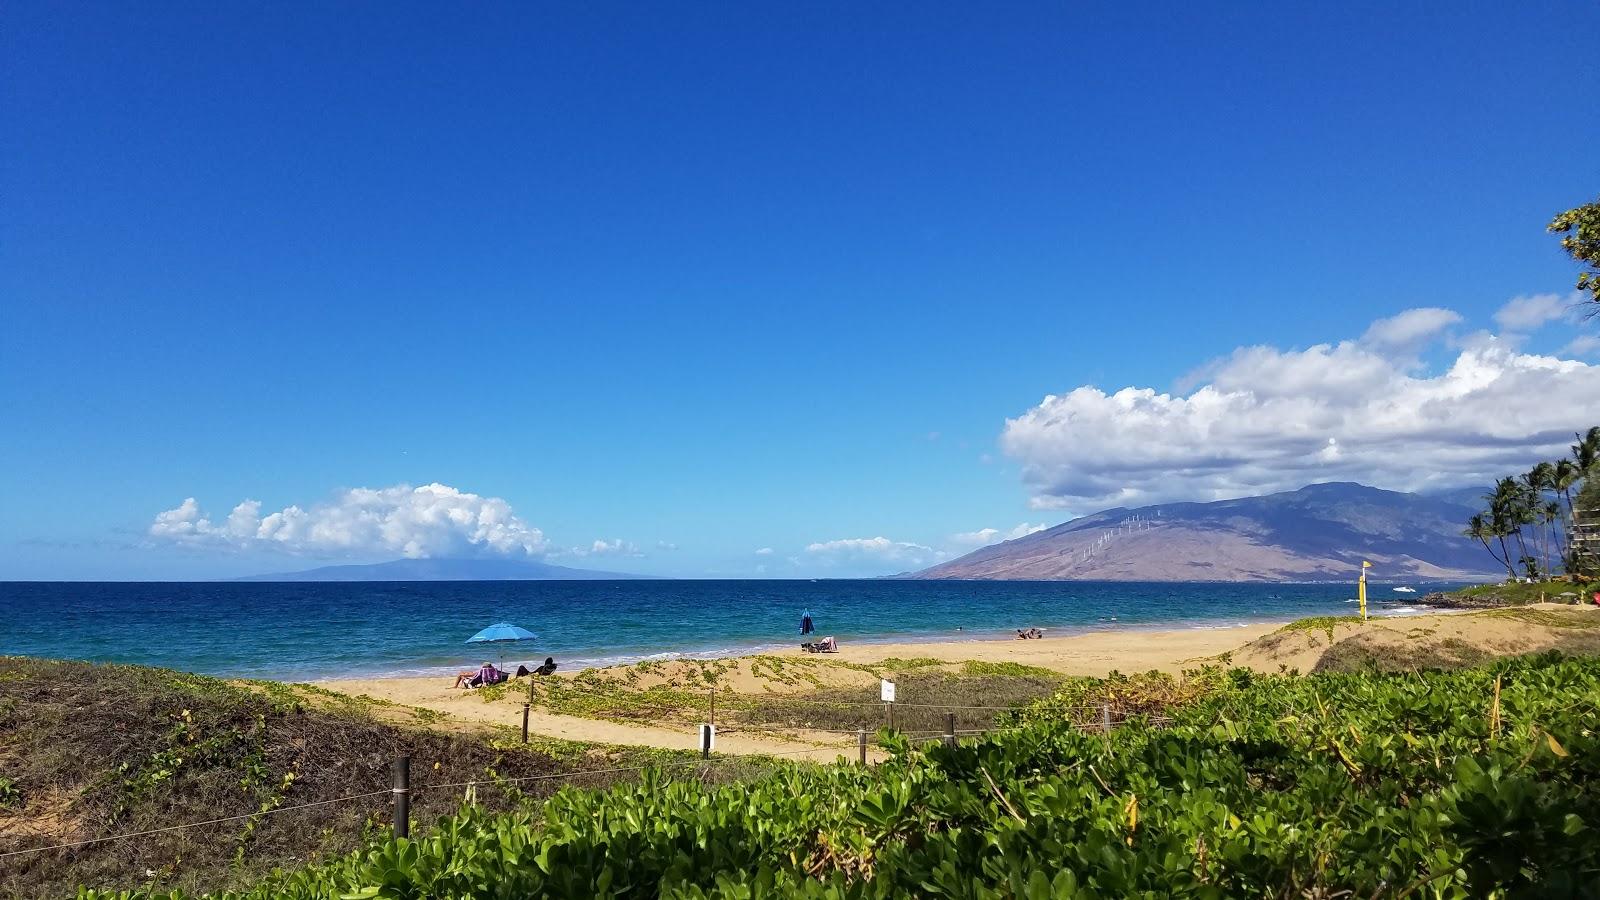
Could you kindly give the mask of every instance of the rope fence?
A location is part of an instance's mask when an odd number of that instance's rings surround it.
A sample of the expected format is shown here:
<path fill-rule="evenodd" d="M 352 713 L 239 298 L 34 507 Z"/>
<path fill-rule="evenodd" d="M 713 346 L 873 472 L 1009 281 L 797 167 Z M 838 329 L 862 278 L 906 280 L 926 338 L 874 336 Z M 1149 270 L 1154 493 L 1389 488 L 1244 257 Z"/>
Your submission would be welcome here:
<path fill-rule="evenodd" d="M 195 828 L 212 826 L 387 795 L 398 798 L 425 791 L 500 786 L 531 782 L 543 782 L 592 776 L 642 772 L 649 770 L 679 769 L 691 767 L 707 767 L 747 761 L 741 756 L 725 756 L 708 759 L 690 759 L 653 763 L 645 765 L 585 770 L 530 776 L 428 784 L 411 786 L 408 778 L 397 778 L 395 787 L 357 794 L 207 820 L 56 844 L 27 848 L 0 853 L 0 859 L 58 850 L 68 850 L 107 842 L 144 837 Z M 760 753 L 759 757 L 779 757 L 811 755 L 831 748 L 809 747 L 798 750 Z M 404 755 L 396 759 L 396 772 L 409 772 L 409 755 Z M 398 820 L 395 825 L 398 831 L 402 826 Z"/>
<path fill-rule="evenodd" d="M 756 700 L 758 705 L 816 706 L 836 708 L 847 707 L 881 707 L 886 704 L 882 701 L 860 700 L 837 700 L 777 697 L 762 695 L 727 695 L 716 698 L 725 703 L 743 704 Z M 919 709 L 1002 712 L 1016 710 L 1017 706 L 993 706 L 911 703 L 893 702 L 896 709 Z M 1064 706 L 1051 708 L 1066 711 L 1098 711 L 1100 706 Z"/>
<path fill-rule="evenodd" d="M 72 849 L 111 841 L 141 837 L 256 818 L 271 815 L 346 802 L 366 798 L 392 794 L 392 789 L 383 789 L 365 793 L 276 808 L 269 810 L 128 833 L 107 836 L 60 844 L 29 848 L 0 853 L 0 859 L 51 850 Z"/>

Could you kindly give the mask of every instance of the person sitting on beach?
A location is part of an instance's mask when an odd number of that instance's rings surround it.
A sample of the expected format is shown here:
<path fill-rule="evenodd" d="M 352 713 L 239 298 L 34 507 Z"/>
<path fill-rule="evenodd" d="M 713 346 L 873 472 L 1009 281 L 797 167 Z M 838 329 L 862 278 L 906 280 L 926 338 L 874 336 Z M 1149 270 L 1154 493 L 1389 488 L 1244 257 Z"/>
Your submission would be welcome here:
<path fill-rule="evenodd" d="M 535 669 L 532 674 L 539 676 L 551 676 L 559 666 L 553 659 L 553 657 L 547 657 L 544 664 Z"/>

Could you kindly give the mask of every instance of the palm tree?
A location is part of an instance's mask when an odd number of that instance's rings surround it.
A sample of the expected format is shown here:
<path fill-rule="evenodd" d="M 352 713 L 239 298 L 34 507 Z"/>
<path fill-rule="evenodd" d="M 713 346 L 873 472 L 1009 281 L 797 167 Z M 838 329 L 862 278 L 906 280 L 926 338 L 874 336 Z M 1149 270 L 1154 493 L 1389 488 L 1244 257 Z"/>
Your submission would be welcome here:
<path fill-rule="evenodd" d="M 1572 454 L 1575 462 L 1580 470 L 1580 477 L 1586 477 L 1590 471 L 1600 459 L 1600 426 L 1593 426 L 1584 434 L 1574 434 L 1579 442 L 1571 446 Z"/>
<path fill-rule="evenodd" d="M 1559 523 L 1562 513 L 1562 507 L 1558 501 L 1550 500 L 1545 503 L 1542 509 L 1543 525 L 1549 535 L 1550 539 L 1546 545 L 1544 555 L 1544 562 L 1546 577 L 1549 577 L 1552 572 L 1550 560 L 1551 556 L 1550 551 L 1551 545 L 1555 543 L 1555 536 L 1559 534 L 1559 529 L 1554 527 L 1554 523 Z M 1558 547 L 1557 559 L 1562 558 Z"/>
<path fill-rule="evenodd" d="M 1571 489 L 1583 478 L 1583 470 L 1571 459 L 1563 458 L 1552 463 L 1552 485 L 1555 490 L 1560 493 L 1566 505 L 1567 515 L 1569 520 L 1572 512 L 1572 502 Z"/>
<path fill-rule="evenodd" d="M 1515 578 L 1515 572 L 1508 560 L 1494 550 L 1489 539 L 1495 537 L 1501 537 L 1500 544 L 1504 551 L 1503 537 L 1496 532 L 1490 520 L 1483 514 L 1474 514 L 1469 520 L 1468 527 L 1463 531 L 1464 535 L 1479 541 L 1495 560 L 1497 564 L 1507 567 L 1509 577 Z"/>
<path fill-rule="evenodd" d="M 1529 523 L 1538 525 L 1539 529 L 1535 536 L 1536 544 L 1536 556 L 1542 556 L 1544 560 L 1544 572 L 1549 573 L 1549 557 L 1548 520 L 1543 515 L 1545 493 L 1553 488 L 1554 480 L 1554 466 L 1548 462 L 1539 462 L 1527 473 L 1521 476 L 1525 498 L 1529 508 Z"/>
<path fill-rule="evenodd" d="M 1507 558 L 1511 559 L 1510 552 L 1504 541 L 1507 536 L 1515 537 L 1519 550 L 1516 560 L 1526 567 L 1530 558 L 1522 532 L 1522 526 L 1533 523 L 1534 519 L 1530 497 L 1525 484 L 1514 477 L 1500 478 L 1494 491 L 1484 497 L 1488 503 L 1489 520 Z M 1513 566 L 1512 577 L 1517 577 Z"/>

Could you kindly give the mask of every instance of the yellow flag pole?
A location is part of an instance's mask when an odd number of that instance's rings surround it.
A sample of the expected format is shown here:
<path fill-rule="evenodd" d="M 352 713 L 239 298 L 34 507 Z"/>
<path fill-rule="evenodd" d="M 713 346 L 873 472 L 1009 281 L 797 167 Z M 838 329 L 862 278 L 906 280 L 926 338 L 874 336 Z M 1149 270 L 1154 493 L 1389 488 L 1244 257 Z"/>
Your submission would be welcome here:
<path fill-rule="evenodd" d="M 1364 622 L 1367 620 L 1367 569 L 1371 567 L 1371 563 L 1367 561 L 1363 561 L 1359 580 L 1358 589 L 1359 604 L 1361 616 Z"/>

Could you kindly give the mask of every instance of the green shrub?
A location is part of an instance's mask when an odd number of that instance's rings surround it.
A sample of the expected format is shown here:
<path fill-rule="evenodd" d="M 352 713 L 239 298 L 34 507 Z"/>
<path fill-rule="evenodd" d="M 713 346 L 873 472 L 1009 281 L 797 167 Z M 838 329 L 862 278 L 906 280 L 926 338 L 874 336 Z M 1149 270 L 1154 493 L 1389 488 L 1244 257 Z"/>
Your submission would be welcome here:
<path fill-rule="evenodd" d="M 1016 727 L 950 749 L 883 736 L 892 758 L 876 768 L 789 765 L 748 784 L 718 788 L 653 779 L 605 790 L 564 790 L 537 808 L 497 816 L 466 809 L 417 841 L 386 841 L 328 867 L 282 876 L 257 888 L 251 898 L 444 897 L 890 898 L 1354 897 L 1515 898 L 1592 896 L 1600 876 L 1600 662 L 1546 656 L 1451 672 L 1359 673 L 1291 677 L 1211 670 L 1185 680 L 1154 676 L 1075 681 L 1019 717 Z M 1108 735 L 1078 727 L 1062 712 L 1091 697 L 1144 698 L 1144 710 L 1165 713 L 1163 727 L 1134 720 Z"/>

